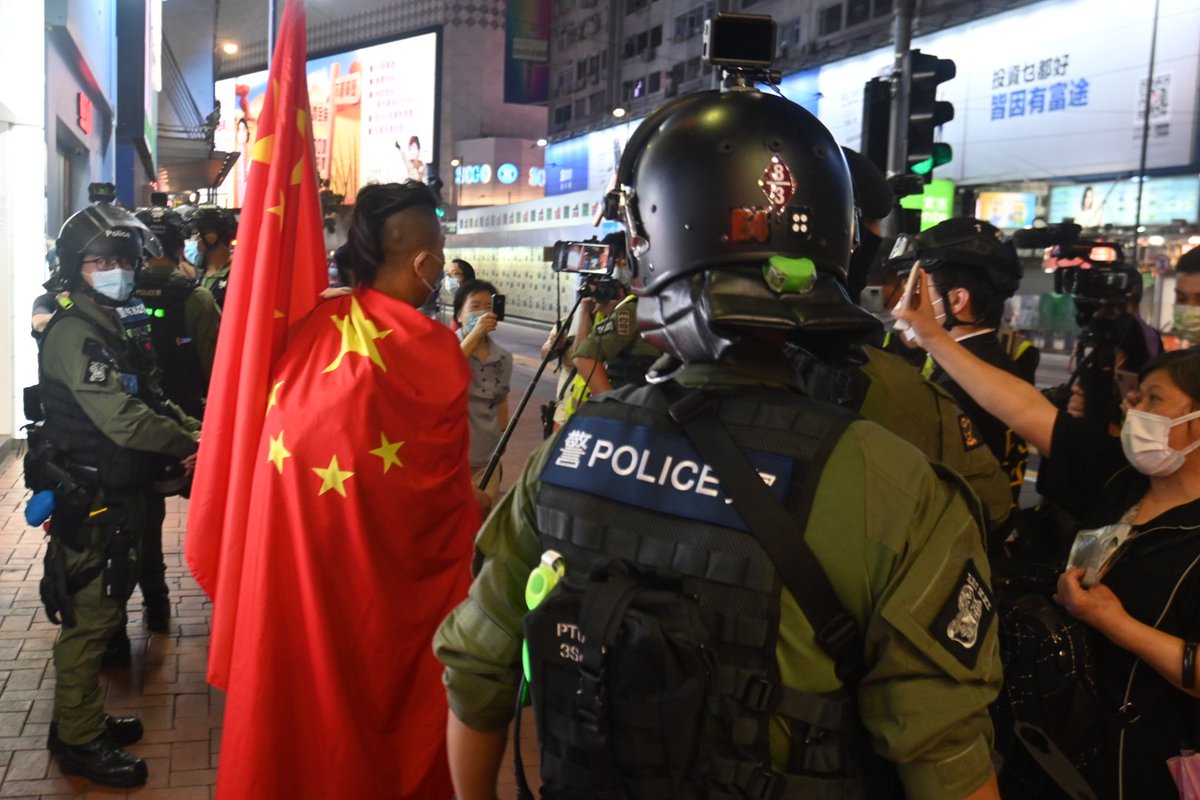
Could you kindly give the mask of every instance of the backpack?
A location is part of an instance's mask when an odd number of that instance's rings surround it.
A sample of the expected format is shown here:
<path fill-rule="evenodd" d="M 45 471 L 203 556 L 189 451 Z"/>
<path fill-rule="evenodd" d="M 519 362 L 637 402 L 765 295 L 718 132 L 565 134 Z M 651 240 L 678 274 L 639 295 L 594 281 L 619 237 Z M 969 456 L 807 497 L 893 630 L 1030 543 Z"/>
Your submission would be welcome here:
<path fill-rule="evenodd" d="M 1103 756 L 1108 725 L 1095 688 L 1087 625 L 1071 617 L 1043 591 L 1032 591 L 1030 582 L 1015 579 L 1006 583 L 996 582 L 996 599 L 1004 679 L 1002 693 L 990 709 L 996 733 L 996 750 L 1004 761 L 998 777 L 1002 796 L 1034 800 L 1067 796 L 1081 800 L 1096 797 L 1084 778 Z"/>

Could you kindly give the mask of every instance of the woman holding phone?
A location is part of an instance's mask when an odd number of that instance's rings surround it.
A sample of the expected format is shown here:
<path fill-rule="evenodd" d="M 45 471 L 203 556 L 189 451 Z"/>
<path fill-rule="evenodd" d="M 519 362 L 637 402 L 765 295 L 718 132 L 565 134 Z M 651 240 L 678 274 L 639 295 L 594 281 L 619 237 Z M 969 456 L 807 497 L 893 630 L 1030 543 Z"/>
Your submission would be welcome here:
<path fill-rule="evenodd" d="M 1055 600 L 1097 634 L 1090 639 L 1096 659 L 1094 676 L 1103 710 L 1111 723 L 1106 733 L 1107 754 L 1087 778 L 1100 798 L 1173 798 L 1179 796 L 1166 764 L 1184 745 L 1195 749 L 1198 730 L 1197 644 L 1200 640 L 1200 350 L 1171 352 L 1147 362 L 1140 372 L 1140 388 L 1129 396 L 1120 440 L 1056 408 L 1033 386 L 974 357 L 948 335 L 934 317 L 927 274 L 920 274 L 912 303 L 901 303 L 892 314 L 909 325 L 917 341 L 983 408 L 1008 424 L 1043 455 L 1038 489 L 1084 522 L 1072 551 L 1071 564 L 1059 578 Z"/>
<path fill-rule="evenodd" d="M 508 401 L 513 363 L 512 354 L 492 339 L 490 334 L 497 327 L 498 317 L 493 308 L 493 299 L 499 296 L 494 285 L 483 280 L 471 280 L 462 284 L 454 296 L 453 310 L 463 354 L 467 357 L 472 373 L 472 380 L 468 390 L 468 411 L 470 435 L 469 458 L 474 484 L 495 500 L 498 496 L 502 473 L 499 467 L 494 471 L 485 488 L 478 485 L 508 422 Z"/>

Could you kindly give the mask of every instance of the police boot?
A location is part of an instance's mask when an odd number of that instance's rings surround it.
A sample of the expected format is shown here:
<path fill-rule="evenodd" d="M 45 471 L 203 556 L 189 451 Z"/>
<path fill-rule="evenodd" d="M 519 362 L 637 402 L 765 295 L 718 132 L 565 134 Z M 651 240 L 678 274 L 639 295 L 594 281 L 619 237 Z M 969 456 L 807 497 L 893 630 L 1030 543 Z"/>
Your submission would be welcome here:
<path fill-rule="evenodd" d="M 131 666 L 132 662 L 131 643 L 126 631 L 122 625 L 109 640 L 101 661 L 101 669 L 125 668 Z"/>
<path fill-rule="evenodd" d="M 151 599 L 145 603 L 143 616 L 146 627 L 150 632 L 165 633 L 169 631 L 170 607 L 170 602 L 167 597 Z"/>
<path fill-rule="evenodd" d="M 137 716 L 117 717 L 105 715 L 106 732 L 116 744 L 124 747 L 138 742 L 144 736 L 144 729 L 141 721 Z M 58 737 L 58 727 L 56 722 L 52 721 L 49 726 L 46 748 L 53 754 L 59 754 L 64 746 Z"/>
<path fill-rule="evenodd" d="M 106 731 L 91 742 L 81 745 L 60 744 L 59 767 L 64 774 L 82 777 L 100 785 L 125 788 L 139 786 L 147 781 L 148 771 L 144 761 L 122 749 Z"/>

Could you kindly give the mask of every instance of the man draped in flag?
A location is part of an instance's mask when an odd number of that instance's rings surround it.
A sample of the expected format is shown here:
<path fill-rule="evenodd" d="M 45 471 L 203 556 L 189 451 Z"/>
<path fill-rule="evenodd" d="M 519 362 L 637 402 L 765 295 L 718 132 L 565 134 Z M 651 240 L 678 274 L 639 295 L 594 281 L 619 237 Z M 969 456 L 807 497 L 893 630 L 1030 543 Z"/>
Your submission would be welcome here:
<path fill-rule="evenodd" d="M 452 793 L 445 753 L 446 705 L 430 643 L 439 621 L 467 592 L 472 539 L 480 518 L 467 467 L 466 389 L 470 378 L 452 333 L 415 310 L 429 295 L 443 266 L 443 239 L 431 190 L 419 183 L 366 186 L 358 197 L 350 235 L 357 290 L 313 308 L 326 281 L 307 103 L 303 6 L 290 1 L 284 11 L 252 162 L 194 488 L 187 543 L 188 564 L 214 604 L 208 679 L 228 691 L 217 789 L 221 800 L 330 797 L 447 798 Z"/>

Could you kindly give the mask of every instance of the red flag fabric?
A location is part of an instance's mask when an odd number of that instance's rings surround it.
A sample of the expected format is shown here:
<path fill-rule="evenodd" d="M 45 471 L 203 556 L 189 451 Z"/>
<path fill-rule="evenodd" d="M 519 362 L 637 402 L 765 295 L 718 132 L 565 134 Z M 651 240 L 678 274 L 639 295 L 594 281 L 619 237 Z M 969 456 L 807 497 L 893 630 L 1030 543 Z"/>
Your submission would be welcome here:
<path fill-rule="evenodd" d="M 272 398 L 256 454 L 240 601 L 228 687 L 217 792 L 221 800 L 279 798 L 388 798 L 392 800 L 445 800 L 453 795 L 445 749 L 446 701 L 431 643 L 438 624 L 467 594 L 473 538 L 480 521 L 467 463 L 467 396 L 470 374 L 453 333 L 407 304 L 369 288 L 324 302 L 302 323 L 272 377 Z"/>
<path fill-rule="evenodd" d="M 244 537 L 254 533 L 246 526 L 252 503 L 251 482 L 268 399 L 270 375 L 287 342 L 289 327 L 311 311 L 328 282 L 319 196 L 314 165 L 306 70 L 306 33 L 303 1 L 289 0 L 285 4 L 267 88 L 252 150 L 246 200 L 243 204 L 188 515 L 186 558 L 192 573 L 214 604 L 208 675 L 214 685 L 226 687 L 230 671 L 231 647 L 238 614 Z"/>

